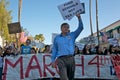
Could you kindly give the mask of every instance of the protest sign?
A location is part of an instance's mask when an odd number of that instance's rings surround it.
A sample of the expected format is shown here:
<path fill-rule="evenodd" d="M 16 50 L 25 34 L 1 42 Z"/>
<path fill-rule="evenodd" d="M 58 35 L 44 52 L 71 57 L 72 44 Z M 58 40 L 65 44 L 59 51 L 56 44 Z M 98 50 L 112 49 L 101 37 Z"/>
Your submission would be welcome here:
<path fill-rule="evenodd" d="M 21 28 L 20 22 L 14 22 L 16 23 L 12 23 L 8 24 L 9 35 L 10 34 L 20 33 L 22 31 Z"/>
<path fill-rule="evenodd" d="M 118 39 L 114 38 L 109 38 L 111 39 L 108 39 L 109 44 L 111 45 L 118 46 L 119 44 L 119 43 Z"/>
<path fill-rule="evenodd" d="M 73 18 L 76 14 L 80 14 L 80 13 L 84 12 L 84 10 L 83 6 L 80 2 L 80 0 L 71 0 L 67 2 L 58 6 L 58 8 L 64 20 L 68 19 L 69 20 Z"/>
<path fill-rule="evenodd" d="M 58 35 L 60 34 L 58 33 L 52 33 L 52 44 L 54 42 L 54 38 Z"/>
<path fill-rule="evenodd" d="M 115 71 L 118 78 L 119 80 L 120 78 L 120 55 L 112 55 L 111 58 Z"/>
<path fill-rule="evenodd" d="M 59 78 L 59 71 L 57 67 L 56 68 L 52 68 L 51 63 L 51 54 L 46 54 L 40 53 L 42 54 L 32 54 L 24 55 L 20 55 L 13 57 L 5 57 L 4 60 L 3 73 L 6 75 L 3 75 L 3 80 L 29 80 L 45 78 L 54 77 Z M 98 55 L 77 55 L 76 54 L 75 59 L 76 65 L 75 63 L 76 69 L 75 74 L 75 78 L 80 79 L 88 78 L 88 79 L 92 78 L 105 79 L 112 79 L 116 80 L 117 78 L 115 74 L 115 72 L 113 66 L 111 62 L 110 56 Z"/>

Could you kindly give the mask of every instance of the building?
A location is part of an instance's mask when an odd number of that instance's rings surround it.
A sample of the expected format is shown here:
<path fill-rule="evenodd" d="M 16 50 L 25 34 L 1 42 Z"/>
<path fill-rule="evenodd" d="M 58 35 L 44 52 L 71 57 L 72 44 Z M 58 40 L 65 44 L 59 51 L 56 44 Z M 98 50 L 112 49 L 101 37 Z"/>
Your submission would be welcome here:
<path fill-rule="evenodd" d="M 111 24 L 100 30 L 98 31 L 100 32 L 104 32 L 107 37 L 108 42 L 106 42 L 102 41 L 102 37 L 104 36 L 100 35 L 99 34 L 99 39 L 101 40 L 99 40 L 101 45 L 106 46 L 108 46 L 110 44 L 109 40 L 114 39 L 118 40 L 118 44 L 120 45 L 120 20 L 117 21 Z M 97 36 L 97 32 L 93 34 L 93 36 Z M 113 44 L 114 46 L 114 41 Z M 115 42 L 115 44 L 116 44 L 116 43 Z"/>

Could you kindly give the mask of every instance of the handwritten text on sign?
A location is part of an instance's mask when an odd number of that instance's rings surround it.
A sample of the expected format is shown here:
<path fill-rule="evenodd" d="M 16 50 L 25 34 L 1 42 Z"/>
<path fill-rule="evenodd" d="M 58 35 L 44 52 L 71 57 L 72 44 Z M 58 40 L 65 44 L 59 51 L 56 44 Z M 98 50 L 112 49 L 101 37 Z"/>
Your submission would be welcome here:
<path fill-rule="evenodd" d="M 3 73 L 6 73 L 6 75 L 3 75 L 3 80 L 19 80 L 23 79 L 27 80 L 28 78 L 28 80 L 41 78 L 46 77 L 59 77 L 59 72 L 58 68 L 52 68 L 51 65 L 51 55 L 46 55 L 38 54 L 36 55 L 30 54 L 28 55 L 20 55 L 16 57 L 9 57 L 5 58 L 4 65 Z M 111 79 L 115 79 L 118 77 L 116 77 L 114 69 L 112 64 L 111 63 L 110 56 L 98 55 L 100 56 L 96 55 L 76 55 L 75 57 L 76 63 L 76 67 L 75 78 L 98 78 Z"/>
<path fill-rule="evenodd" d="M 77 13 L 81 14 L 80 13 L 84 12 L 84 10 L 83 6 L 80 2 L 80 0 L 71 0 L 67 2 L 58 6 L 58 8 L 64 20 L 69 19 L 67 20 L 73 19 L 71 18 L 77 14 Z"/>

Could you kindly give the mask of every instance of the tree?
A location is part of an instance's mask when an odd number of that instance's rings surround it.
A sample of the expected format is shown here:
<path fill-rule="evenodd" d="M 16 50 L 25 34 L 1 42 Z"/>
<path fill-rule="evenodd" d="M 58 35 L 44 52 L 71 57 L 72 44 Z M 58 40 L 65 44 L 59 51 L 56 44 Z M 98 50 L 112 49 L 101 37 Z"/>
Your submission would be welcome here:
<path fill-rule="evenodd" d="M 35 40 L 41 41 L 39 42 L 44 42 L 45 38 L 44 38 L 43 34 L 37 34 L 39 35 L 35 35 L 34 39 L 35 37 Z"/>
<path fill-rule="evenodd" d="M 5 39 L 5 40 L 10 41 L 10 36 L 8 32 L 8 28 L 7 24 L 11 22 L 12 18 L 11 15 L 11 11 L 7 10 L 7 8 L 8 4 L 10 3 L 5 0 L 0 0 L 0 36 Z"/>

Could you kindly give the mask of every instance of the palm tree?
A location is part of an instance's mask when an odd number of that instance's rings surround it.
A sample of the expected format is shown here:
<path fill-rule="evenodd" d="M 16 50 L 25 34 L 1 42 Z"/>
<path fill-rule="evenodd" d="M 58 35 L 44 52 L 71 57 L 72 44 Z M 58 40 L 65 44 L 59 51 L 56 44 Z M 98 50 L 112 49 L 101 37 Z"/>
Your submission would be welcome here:
<path fill-rule="evenodd" d="M 20 22 L 21 13 L 22 5 L 22 0 L 19 0 L 18 7 L 18 22 Z"/>
<path fill-rule="evenodd" d="M 44 34 L 37 34 L 39 35 L 35 35 L 35 40 L 38 40 L 39 42 L 43 42 L 45 39 L 43 35 Z"/>
<path fill-rule="evenodd" d="M 18 22 L 20 22 L 21 13 L 22 5 L 22 0 L 19 0 L 18 3 Z M 18 33 L 14 34 L 16 35 L 16 39 L 17 47 L 19 46 L 19 42 L 20 34 Z"/>

